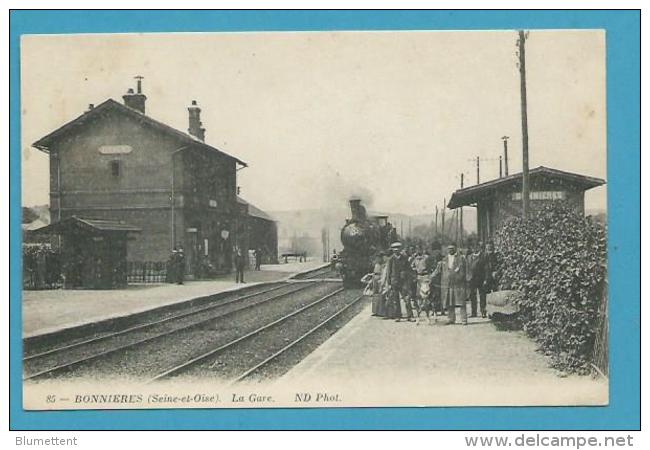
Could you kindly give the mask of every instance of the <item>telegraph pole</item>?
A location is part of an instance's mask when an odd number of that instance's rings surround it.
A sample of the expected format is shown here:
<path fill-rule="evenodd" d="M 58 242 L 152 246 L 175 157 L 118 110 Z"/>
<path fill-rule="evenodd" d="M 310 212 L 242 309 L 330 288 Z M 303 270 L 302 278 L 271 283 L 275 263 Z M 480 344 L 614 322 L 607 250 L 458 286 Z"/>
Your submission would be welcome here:
<path fill-rule="evenodd" d="M 509 138 L 509 136 L 503 136 L 501 139 L 503 140 L 504 150 L 504 155 L 503 155 L 505 171 L 505 176 L 508 176 L 509 172 L 508 169 L 508 147 L 507 143 Z"/>
<path fill-rule="evenodd" d="M 480 158 L 478 155 L 476 158 L 476 184 L 480 184 Z"/>
<path fill-rule="evenodd" d="M 522 211 L 524 220 L 528 218 L 529 206 L 529 170 L 528 147 L 528 135 L 527 112 L 526 82 L 525 59 L 525 50 L 526 32 L 519 30 L 519 37 L 518 41 L 519 51 L 520 89 L 521 95 L 521 108 L 522 130 L 522 159 L 523 165 L 522 176 Z"/>
<path fill-rule="evenodd" d="M 502 156 L 499 156 L 499 178 L 502 178 L 502 165 L 503 161 L 502 160 Z"/>

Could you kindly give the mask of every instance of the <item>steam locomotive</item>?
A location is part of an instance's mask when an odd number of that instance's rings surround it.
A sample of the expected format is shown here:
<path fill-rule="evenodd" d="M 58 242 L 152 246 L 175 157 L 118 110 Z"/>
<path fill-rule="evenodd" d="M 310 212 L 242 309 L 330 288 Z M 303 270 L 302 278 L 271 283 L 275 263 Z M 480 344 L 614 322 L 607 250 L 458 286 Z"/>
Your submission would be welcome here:
<path fill-rule="evenodd" d="M 396 230 L 388 221 L 388 216 L 368 216 L 365 208 L 361 203 L 360 199 L 350 199 L 351 217 L 342 228 L 340 237 L 344 248 L 340 254 L 341 272 L 344 287 L 348 288 L 361 287 L 361 277 L 372 271 L 373 259 L 379 252 L 387 250 L 392 242 L 397 240 Z"/>

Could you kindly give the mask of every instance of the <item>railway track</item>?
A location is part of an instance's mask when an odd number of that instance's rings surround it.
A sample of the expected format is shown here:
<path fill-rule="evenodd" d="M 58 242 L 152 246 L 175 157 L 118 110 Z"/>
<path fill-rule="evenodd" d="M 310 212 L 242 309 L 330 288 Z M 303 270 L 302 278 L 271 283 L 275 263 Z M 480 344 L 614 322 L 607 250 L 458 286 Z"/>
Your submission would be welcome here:
<path fill-rule="evenodd" d="M 23 359 L 23 380 L 33 380 L 57 375 L 94 361 L 165 338 L 192 330 L 218 320 L 222 321 L 247 311 L 309 289 L 313 284 L 296 286 L 287 283 L 232 299 L 189 309 L 173 315 L 113 332 L 102 334 L 27 355 Z"/>
<path fill-rule="evenodd" d="M 289 353 L 300 345 L 306 343 L 308 339 L 314 337 L 320 332 L 324 331 L 326 327 L 332 325 L 355 307 L 362 301 L 363 296 L 359 295 L 351 302 L 323 320 L 303 334 L 244 372 L 233 380 L 234 383 L 237 383 L 256 378 L 265 378 L 265 375 L 268 376 L 269 369 L 272 365 L 277 363 L 282 357 L 286 357 Z M 286 368 L 286 364 L 283 368 Z"/>
<path fill-rule="evenodd" d="M 347 291 L 340 288 L 300 308 L 285 315 L 270 323 L 265 324 L 231 341 L 207 351 L 189 360 L 183 362 L 149 379 L 147 383 L 151 383 L 172 378 L 182 377 L 192 379 L 218 378 L 231 384 L 255 378 L 266 378 L 269 373 L 284 372 L 294 364 L 285 365 L 280 370 L 276 369 L 266 373 L 267 368 L 327 328 L 354 311 L 364 297 L 357 292 Z"/>
<path fill-rule="evenodd" d="M 23 350 L 26 354 L 23 358 L 23 362 L 62 352 L 95 342 L 99 342 L 123 334 L 139 330 L 143 330 L 149 327 L 192 314 L 224 306 L 256 296 L 275 291 L 286 285 L 277 285 L 279 286 L 267 287 L 259 291 L 248 292 L 244 295 L 220 301 L 222 299 L 203 305 L 184 307 L 180 313 L 168 312 L 170 313 L 159 313 L 155 310 L 151 311 L 151 316 L 149 320 L 114 331 L 91 333 L 87 336 L 80 339 L 68 339 L 66 343 L 55 346 L 49 346 L 44 349 L 36 350 Z"/>
<path fill-rule="evenodd" d="M 294 280 L 311 280 L 319 278 L 326 279 L 333 279 L 340 278 L 339 274 L 329 265 L 301 274 L 299 274 L 293 277 Z"/>

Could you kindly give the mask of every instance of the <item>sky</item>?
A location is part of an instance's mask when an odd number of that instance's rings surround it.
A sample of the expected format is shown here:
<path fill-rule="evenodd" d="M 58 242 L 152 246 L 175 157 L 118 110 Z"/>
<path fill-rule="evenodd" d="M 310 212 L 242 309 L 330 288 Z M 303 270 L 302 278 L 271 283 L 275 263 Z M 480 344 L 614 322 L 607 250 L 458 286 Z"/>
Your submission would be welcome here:
<path fill-rule="evenodd" d="M 110 97 L 119 101 L 128 88 L 135 87 L 134 75 L 142 75 L 148 115 L 186 132 L 188 104 L 195 99 L 201 108 L 207 143 L 248 162 L 249 167 L 237 173 L 243 198 L 268 211 L 341 207 L 351 195 L 361 196 L 373 210 L 412 214 L 429 214 L 460 186 L 460 173 L 464 173 L 466 187 L 476 183 L 476 156 L 481 157 L 480 182 L 499 177 L 499 157 L 503 152 L 502 136 L 509 136 L 509 173 L 521 172 L 521 117 L 515 31 L 417 32 L 324 32 L 112 34 L 40 36 L 23 36 L 21 41 L 22 205 L 47 204 L 49 192 L 48 156 L 31 147 L 31 143 Z M 530 168 L 542 165 L 606 179 L 606 84 L 604 31 L 532 31 L 526 44 Z M 586 192 L 586 209 L 606 209 L 606 187 Z"/>

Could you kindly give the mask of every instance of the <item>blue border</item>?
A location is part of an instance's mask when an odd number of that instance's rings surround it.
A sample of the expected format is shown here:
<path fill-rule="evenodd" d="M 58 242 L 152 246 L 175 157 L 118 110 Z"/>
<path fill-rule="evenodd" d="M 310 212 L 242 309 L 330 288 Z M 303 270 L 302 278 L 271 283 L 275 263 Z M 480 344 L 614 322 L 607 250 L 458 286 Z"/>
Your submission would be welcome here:
<path fill-rule="evenodd" d="M 10 368 L 10 427 L 15 430 L 102 429 L 488 429 L 640 429 L 640 11 L 244 11 L 12 11 L 10 17 L 10 173 L 10 249 L 13 260 L 10 266 L 11 287 Z M 20 221 L 20 135 L 19 42 L 21 34 L 200 31 L 405 30 L 495 29 L 519 29 L 556 28 L 606 29 L 607 34 L 608 180 L 610 304 L 610 403 L 609 407 L 461 408 L 410 408 L 235 410 L 68 411 L 60 412 L 26 412 L 22 410 L 21 354 Z"/>

